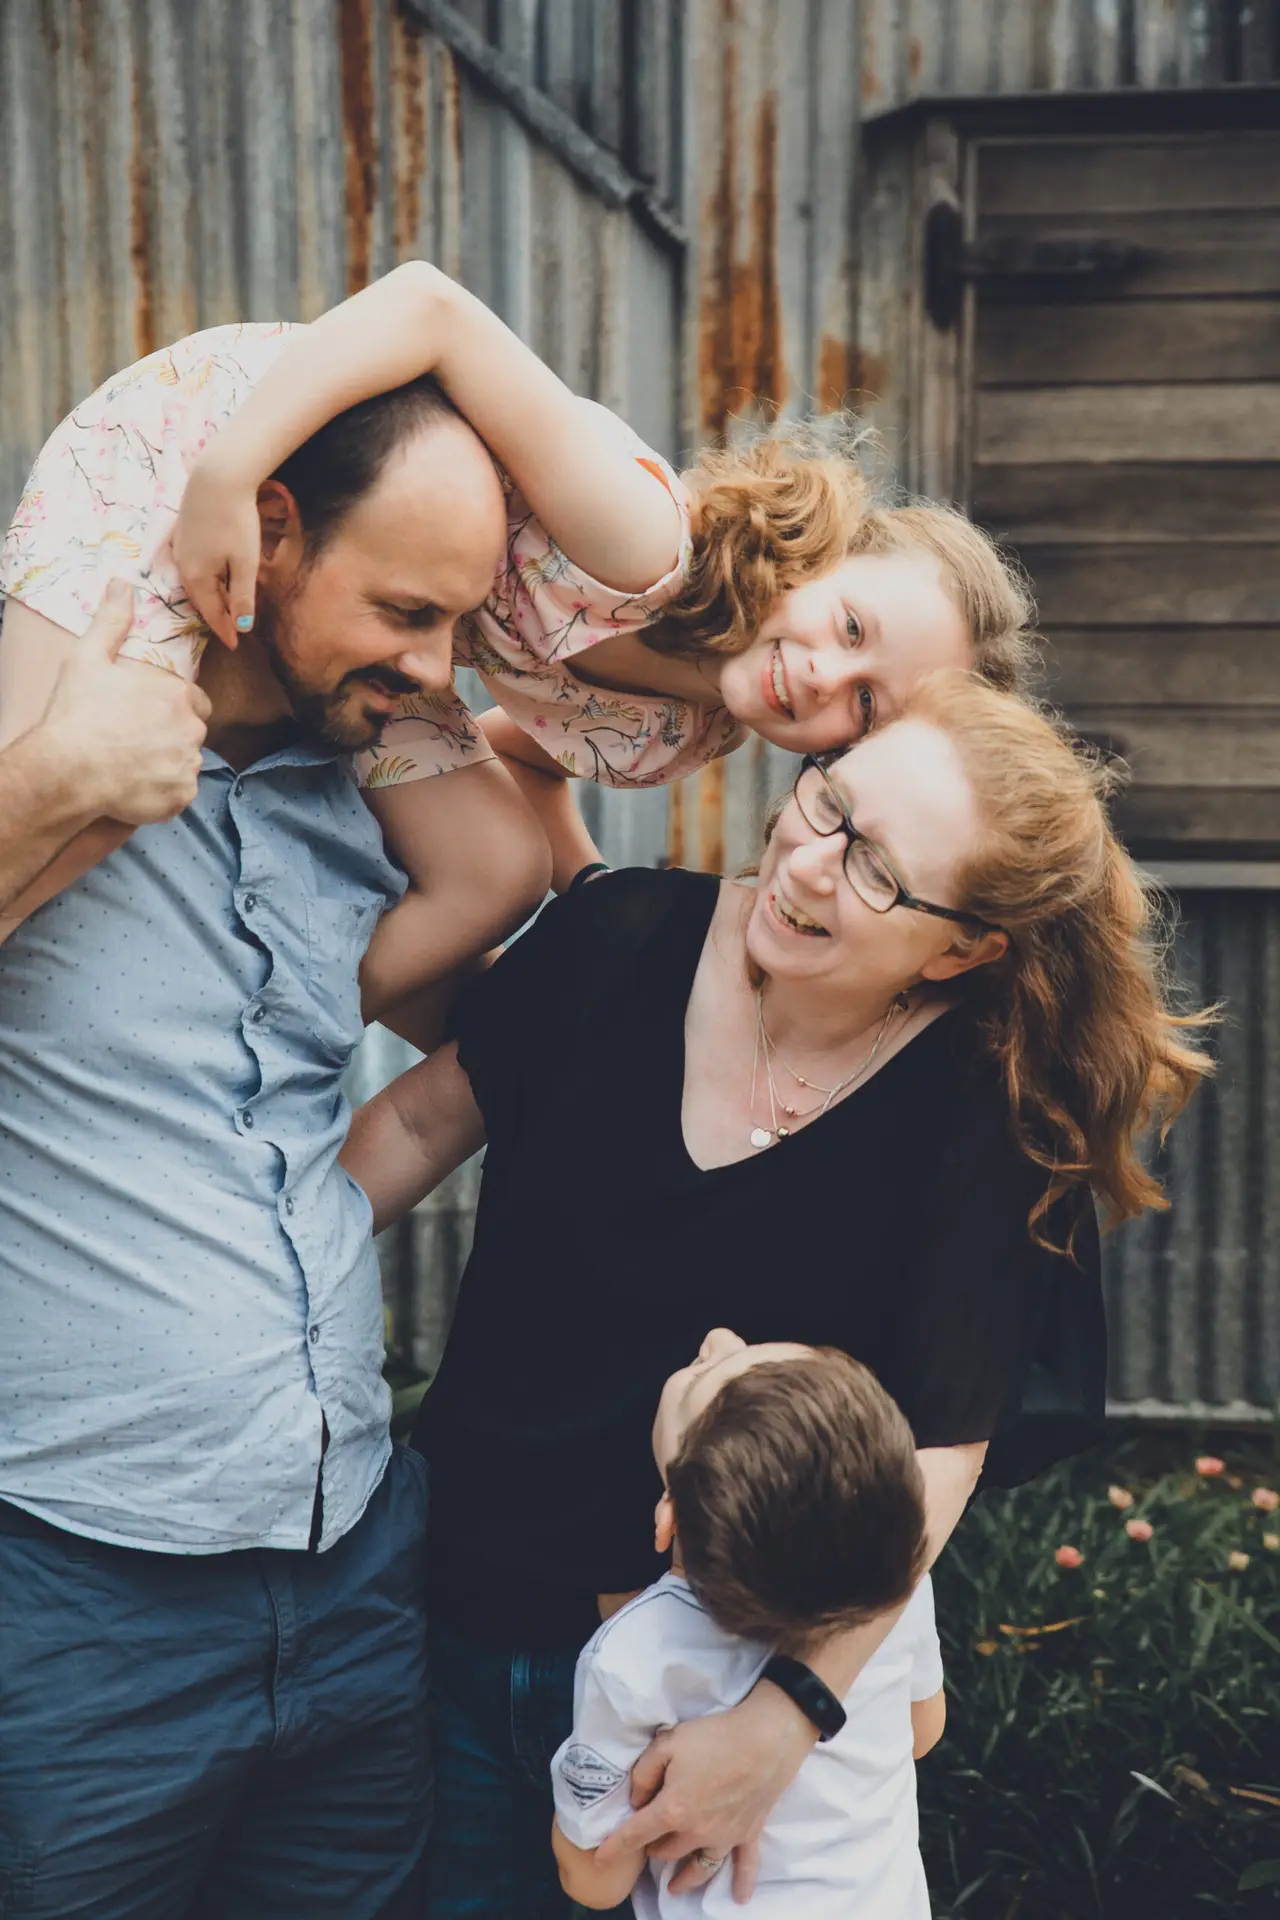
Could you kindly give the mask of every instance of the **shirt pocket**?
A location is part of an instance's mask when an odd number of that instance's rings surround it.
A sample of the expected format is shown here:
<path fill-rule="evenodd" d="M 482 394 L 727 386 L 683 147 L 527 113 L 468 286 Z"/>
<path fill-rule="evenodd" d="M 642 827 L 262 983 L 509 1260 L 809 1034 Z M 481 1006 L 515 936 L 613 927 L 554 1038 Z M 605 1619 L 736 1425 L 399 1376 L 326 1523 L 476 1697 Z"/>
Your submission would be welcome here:
<path fill-rule="evenodd" d="M 384 904 L 379 899 L 344 899 L 321 894 L 306 895 L 309 1006 L 308 1013 L 316 1038 L 329 1053 L 344 1058 L 353 1051 L 364 1033 L 358 981 L 359 967 Z"/>

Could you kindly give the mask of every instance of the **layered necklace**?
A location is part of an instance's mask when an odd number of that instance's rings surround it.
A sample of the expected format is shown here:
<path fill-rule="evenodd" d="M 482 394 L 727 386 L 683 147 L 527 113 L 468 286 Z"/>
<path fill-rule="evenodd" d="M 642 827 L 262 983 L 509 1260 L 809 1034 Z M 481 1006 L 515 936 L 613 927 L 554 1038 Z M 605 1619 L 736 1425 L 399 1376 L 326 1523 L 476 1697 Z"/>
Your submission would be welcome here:
<path fill-rule="evenodd" d="M 802 1075 L 783 1059 L 767 1029 L 763 1016 L 763 984 L 756 988 L 756 1032 L 751 1091 L 751 1116 L 753 1123 L 749 1136 L 751 1147 L 761 1150 L 790 1136 L 794 1130 L 791 1123 L 822 1117 L 838 1097 L 858 1083 L 868 1072 L 876 1059 L 895 1015 L 907 1012 L 908 1002 L 906 993 L 900 993 L 892 999 L 870 1049 L 852 1070 L 833 1087 L 824 1087 Z M 823 1097 L 811 1107 L 800 1110 L 779 1098 L 772 1067 L 775 1059 L 799 1086 Z M 768 1099 L 770 1127 L 754 1124 L 760 1071 L 762 1063 Z"/>

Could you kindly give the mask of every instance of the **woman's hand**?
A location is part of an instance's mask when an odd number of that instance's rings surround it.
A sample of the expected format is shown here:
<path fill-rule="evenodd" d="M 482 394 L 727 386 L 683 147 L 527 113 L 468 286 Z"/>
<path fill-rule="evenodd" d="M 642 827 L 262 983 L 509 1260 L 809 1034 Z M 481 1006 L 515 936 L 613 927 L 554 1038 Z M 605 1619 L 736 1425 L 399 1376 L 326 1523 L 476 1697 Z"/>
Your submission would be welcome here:
<path fill-rule="evenodd" d="M 257 484 L 212 450 L 197 463 L 189 476 L 173 538 L 173 551 L 188 598 L 203 621 L 228 649 L 235 650 L 239 633 L 250 631 L 254 623 L 261 534 L 257 502 Z"/>
<path fill-rule="evenodd" d="M 708 1881 L 719 1868 L 708 1868 L 693 1857 L 700 1852 L 719 1862 L 733 1852 L 733 1891 L 739 1904 L 750 1899 L 758 1871 L 759 1836 L 773 1807 L 816 1742 L 815 1728 L 779 1690 L 763 1683 L 732 1711 L 691 1720 L 659 1734 L 632 1770 L 632 1797 L 640 1807 L 600 1848 L 597 1856 L 604 1867 L 640 1846 L 652 1857 L 686 1862 L 671 1883 L 673 1892 L 686 1892 Z"/>

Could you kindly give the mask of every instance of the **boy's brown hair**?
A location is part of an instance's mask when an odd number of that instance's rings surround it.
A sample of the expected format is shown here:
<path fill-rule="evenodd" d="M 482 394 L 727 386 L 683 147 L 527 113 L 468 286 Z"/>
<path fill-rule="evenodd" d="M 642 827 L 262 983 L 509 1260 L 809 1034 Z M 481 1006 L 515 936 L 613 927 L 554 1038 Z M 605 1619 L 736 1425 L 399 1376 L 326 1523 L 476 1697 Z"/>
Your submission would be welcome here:
<path fill-rule="evenodd" d="M 818 1632 L 850 1628 L 906 1600 L 924 1569 L 926 1548 L 923 1485 L 910 1429 L 900 1410 L 867 1368 L 836 1349 L 817 1349 L 802 1358 L 763 1362 L 730 1379 L 690 1426 L 667 1473 L 685 1575 L 712 1618 L 727 1632 L 785 1647 Z"/>

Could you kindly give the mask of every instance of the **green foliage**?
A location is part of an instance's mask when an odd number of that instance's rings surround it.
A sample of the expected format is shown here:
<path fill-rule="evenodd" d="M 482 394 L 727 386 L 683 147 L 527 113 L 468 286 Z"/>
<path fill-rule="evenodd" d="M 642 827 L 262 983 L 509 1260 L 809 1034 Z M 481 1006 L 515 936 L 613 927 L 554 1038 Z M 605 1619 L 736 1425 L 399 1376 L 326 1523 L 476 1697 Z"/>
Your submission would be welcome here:
<path fill-rule="evenodd" d="M 919 1769 L 922 1839 L 937 1920 L 1127 1920 L 1280 1914 L 1280 1512 L 1265 1510 L 1268 1488 L 1280 1485 L 1280 1466 L 1268 1447 L 1229 1455 L 1222 1473 L 1197 1472 L 1190 1446 L 1132 1441 L 1068 1464 L 1029 1487 L 976 1502 L 935 1569 L 937 1608 L 947 1670 L 949 1721 L 946 1738 Z M 1061 1546 L 1084 1556 L 1077 1568 L 1056 1562 Z M 1153 1529 L 1148 1542 L 1125 1530 L 1133 1522 Z"/>

